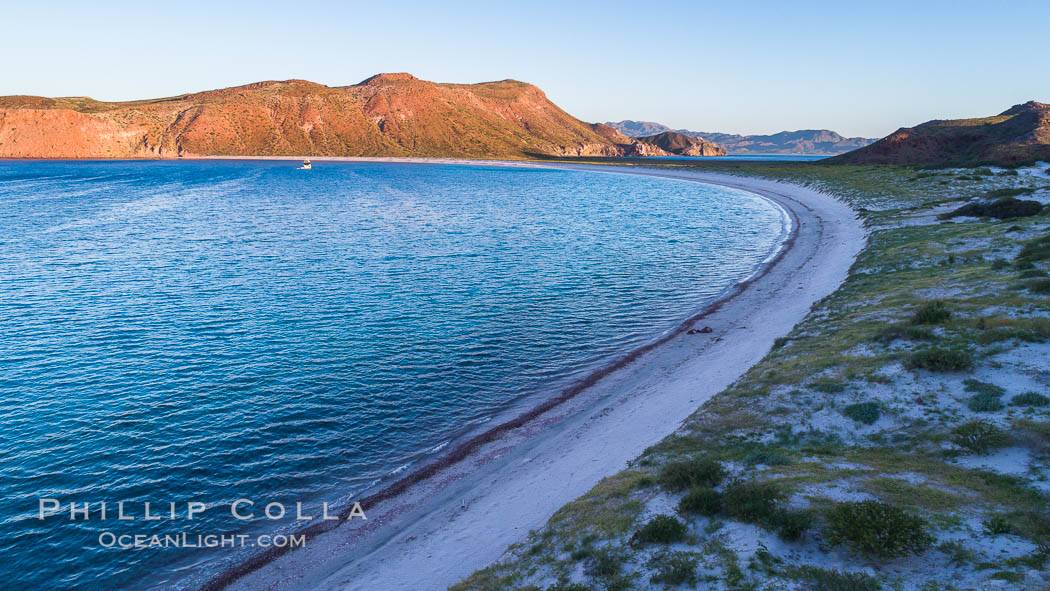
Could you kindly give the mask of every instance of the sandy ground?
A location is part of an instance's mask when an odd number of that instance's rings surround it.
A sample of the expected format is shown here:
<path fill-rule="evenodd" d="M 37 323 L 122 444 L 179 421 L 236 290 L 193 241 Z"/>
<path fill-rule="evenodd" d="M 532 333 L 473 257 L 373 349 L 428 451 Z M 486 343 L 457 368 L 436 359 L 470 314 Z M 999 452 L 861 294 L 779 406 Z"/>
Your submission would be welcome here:
<path fill-rule="evenodd" d="M 745 189 L 778 203 L 791 215 L 795 230 L 790 245 L 749 283 L 737 288 L 715 309 L 694 320 L 696 327 L 711 326 L 711 333 L 690 334 L 683 329 L 568 400 L 476 449 L 466 458 L 444 468 L 400 495 L 368 509 L 368 521 L 352 521 L 309 540 L 305 548 L 289 552 L 228 585 L 229 590 L 443 590 L 499 558 L 509 545 L 524 540 L 530 530 L 540 528 L 559 508 L 588 491 L 601 479 L 626 467 L 628 461 L 672 432 L 706 400 L 725 388 L 765 355 L 776 338 L 787 334 L 814 303 L 838 288 L 867 237 L 851 208 L 827 195 L 802 187 L 756 179 L 688 171 L 543 163 L 543 166 L 669 177 Z M 426 162 L 483 164 L 477 161 L 432 160 Z M 538 164 L 513 162 L 514 166 L 534 166 Z"/>

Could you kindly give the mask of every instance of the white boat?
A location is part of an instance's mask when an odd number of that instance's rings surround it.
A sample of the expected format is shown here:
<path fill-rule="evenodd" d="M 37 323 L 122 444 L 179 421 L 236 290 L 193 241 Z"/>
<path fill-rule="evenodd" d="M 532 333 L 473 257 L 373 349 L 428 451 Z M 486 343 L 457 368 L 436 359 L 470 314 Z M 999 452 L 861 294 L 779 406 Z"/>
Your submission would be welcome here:
<path fill-rule="evenodd" d="M 302 165 L 302 166 L 298 167 L 297 170 L 309 170 L 313 167 L 310 160 L 305 160 Z"/>

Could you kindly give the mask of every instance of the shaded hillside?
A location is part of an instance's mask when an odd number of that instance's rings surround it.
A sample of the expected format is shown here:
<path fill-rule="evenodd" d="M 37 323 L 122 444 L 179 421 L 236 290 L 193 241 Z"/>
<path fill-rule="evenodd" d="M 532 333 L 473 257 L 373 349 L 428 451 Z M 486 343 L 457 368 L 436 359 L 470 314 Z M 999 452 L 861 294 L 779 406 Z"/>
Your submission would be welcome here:
<path fill-rule="evenodd" d="M 84 97 L 50 98 L 22 96 L 0 97 L 0 158 L 163 158 L 218 155 L 355 156 L 505 157 L 518 158 L 534 154 L 569 156 L 607 156 L 636 155 L 637 142 L 604 125 L 581 122 L 553 104 L 537 86 L 513 80 L 475 84 L 439 84 L 418 79 L 408 74 L 381 74 L 349 87 L 330 87 L 303 80 L 269 81 L 160 99 L 125 102 L 104 102 Z"/>
<path fill-rule="evenodd" d="M 785 131 L 768 135 L 742 135 L 698 132 L 704 137 L 725 146 L 732 154 L 793 154 L 832 155 L 839 154 L 871 144 L 875 139 L 858 137 L 848 138 L 829 130 L 799 130 L 797 131 Z"/>
<path fill-rule="evenodd" d="M 666 131 L 655 135 L 637 138 L 639 142 L 654 146 L 672 154 L 686 156 L 723 156 L 728 153 L 723 147 L 699 137 L 694 137 L 671 131 Z"/>
<path fill-rule="evenodd" d="M 811 130 L 785 131 L 768 135 L 743 135 L 712 132 L 699 132 L 683 129 L 674 130 L 660 123 L 625 120 L 605 123 L 630 137 L 640 137 L 652 135 L 667 131 L 674 131 L 688 136 L 699 137 L 724 147 L 731 154 L 798 154 L 831 155 L 839 154 L 871 144 L 875 139 L 857 137 L 848 138 L 829 130 Z"/>
<path fill-rule="evenodd" d="M 828 160 L 829 163 L 854 164 L 905 164 L 925 166 L 969 166 L 981 164 L 1010 164 L 1041 160 L 1050 160 L 1050 105 L 1031 101 L 1013 107 L 996 116 L 972 119 L 948 120 L 933 120 L 911 128 L 903 128 L 867 147 Z"/>

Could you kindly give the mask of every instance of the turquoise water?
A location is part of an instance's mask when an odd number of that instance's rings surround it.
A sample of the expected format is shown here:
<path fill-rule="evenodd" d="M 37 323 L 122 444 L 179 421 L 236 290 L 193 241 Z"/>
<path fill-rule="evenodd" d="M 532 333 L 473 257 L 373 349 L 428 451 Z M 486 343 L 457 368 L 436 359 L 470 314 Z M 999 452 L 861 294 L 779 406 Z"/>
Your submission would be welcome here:
<path fill-rule="evenodd" d="M 240 522 L 221 508 L 240 498 L 266 502 L 345 505 L 367 488 L 427 457 L 462 433 L 529 397 L 541 397 L 662 333 L 750 274 L 781 240 L 782 212 L 748 193 L 687 182 L 591 172 L 498 167 L 322 162 L 306 173 L 285 162 L 235 161 L 161 162 L 40 162 L 0 162 L 0 535 L 0 579 L 17 589 L 187 588 L 255 549 L 107 548 L 99 544 L 101 534 L 281 532 L 302 525 L 290 519 Z M 142 521 L 144 500 L 166 512 L 169 502 L 179 502 L 177 520 Z M 65 514 L 36 519 L 39 498 L 58 498 Z M 70 502 L 92 503 L 89 521 L 69 520 Z M 184 518 L 186 501 L 207 502 L 209 509 L 192 521 Z M 136 521 L 117 521 L 111 516 L 116 501 L 125 501 Z M 111 502 L 107 521 L 96 512 L 101 501 Z"/>

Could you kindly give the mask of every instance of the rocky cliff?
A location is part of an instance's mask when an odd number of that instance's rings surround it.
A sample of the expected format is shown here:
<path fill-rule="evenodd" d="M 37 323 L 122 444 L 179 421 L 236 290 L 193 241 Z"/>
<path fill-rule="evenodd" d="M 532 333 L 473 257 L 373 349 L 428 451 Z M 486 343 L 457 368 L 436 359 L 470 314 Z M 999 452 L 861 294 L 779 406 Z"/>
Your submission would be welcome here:
<path fill-rule="evenodd" d="M 303 80 L 271 81 L 159 99 L 124 102 L 103 102 L 84 97 L 51 98 L 22 96 L 0 97 L 0 158 L 164 158 L 225 155 L 490 157 L 521 158 L 540 155 L 561 156 L 621 156 L 650 150 L 608 126 L 580 121 L 553 104 L 537 86 L 513 80 L 473 84 L 438 84 L 404 74 L 380 74 L 352 86 L 330 87 Z"/>
<path fill-rule="evenodd" d="M 1040 160 L 1050 160 L 1050 105 L 1033 101 L 1012 107 L 996 116 L 982 118 L 951 120 L 933 120 L 911 128 L 903 128 L 867 147 L 827 160 L 828 163 L 854 164 L 904 164 L 924 166 L 971 166 L 981 164 L 1012 164 Z"/>

